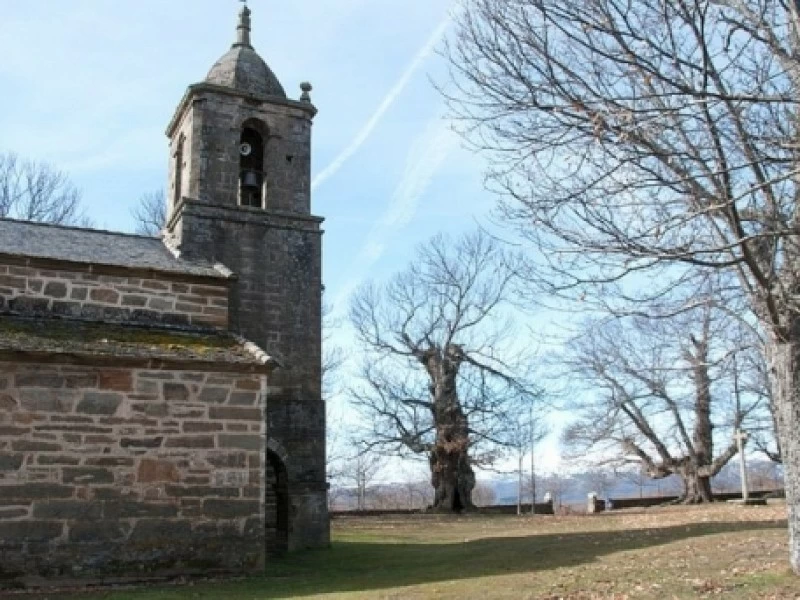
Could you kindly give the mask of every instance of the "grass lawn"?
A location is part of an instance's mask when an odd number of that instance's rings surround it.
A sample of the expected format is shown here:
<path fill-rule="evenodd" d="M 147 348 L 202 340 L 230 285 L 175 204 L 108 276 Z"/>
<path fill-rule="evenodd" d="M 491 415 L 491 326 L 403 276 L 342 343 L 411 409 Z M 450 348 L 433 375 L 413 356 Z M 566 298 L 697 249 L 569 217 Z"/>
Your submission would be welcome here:
<path fill-rule="evenodd" d="M 544 599 L 725 598 L 800 599 L 800 579 L 789 574 L 785 506 L 750 507 L 718 505 L 706 507 L 671 507 L 588 516 L 526 517 L 469 515 L 460 517 L 416 516 L 335 519 L 332 548 L 295 554 L 272 564 L 264 577 L 221 583 L 197 583 L 180 586 L 87 593 L 69 596 L 50 594 L 34 596 L 38 599 L 68 598 L 94 600 L 254 600 L 291 597 L 424 599 Z"/>

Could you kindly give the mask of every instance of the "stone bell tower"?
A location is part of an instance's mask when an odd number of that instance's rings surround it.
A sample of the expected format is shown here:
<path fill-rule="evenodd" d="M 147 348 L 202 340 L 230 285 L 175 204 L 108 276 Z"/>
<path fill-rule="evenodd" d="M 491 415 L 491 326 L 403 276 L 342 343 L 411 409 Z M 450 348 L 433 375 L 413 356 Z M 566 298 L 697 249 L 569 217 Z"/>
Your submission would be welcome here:
<path fill-rule="evenodd" d="M 325 466 L 325 413 L 321 395 L 321 218 L 310 215 L 311 127 L 316 111 L 310 100 L 311 85 L 302 83 L 300 100 L 289 99 L 276 76 L 250 44 L 251 12 L 245 5 L 239 15 L 236 43 L 213 65 L 204 82 L 190 85 L 166 131 L 170 141 L 168 209 L 165 243 L 185 258 L 221 263 L 237 274 L 230 293 L 230 329 L 261 346 L 282 364 L 270 378 L 267 402 L 266 504 L 268 528 L 275 528 L 271 544 L 276 550 L 325 545 L 329 542 Z"/>

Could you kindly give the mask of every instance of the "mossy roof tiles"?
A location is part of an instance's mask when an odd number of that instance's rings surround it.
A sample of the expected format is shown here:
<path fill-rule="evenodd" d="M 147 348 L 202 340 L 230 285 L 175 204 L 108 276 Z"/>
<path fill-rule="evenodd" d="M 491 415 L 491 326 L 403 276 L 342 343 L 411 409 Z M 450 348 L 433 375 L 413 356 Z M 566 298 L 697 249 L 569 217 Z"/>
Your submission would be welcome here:
<path fill-rule="evenodd" d="M 93 322 L 51 318 L 34 319 L 12 315 L 0 315 L 0 360 L 33 360 L 58 363 L 95 364 L 116 364 L 154 368 L 184 368 L 201 367 L 206 370 L 268 372 L 275 363 L 253 345 L 226 332 L 207 330 L 196 330 L 147 327 L 113 323 Z"/>

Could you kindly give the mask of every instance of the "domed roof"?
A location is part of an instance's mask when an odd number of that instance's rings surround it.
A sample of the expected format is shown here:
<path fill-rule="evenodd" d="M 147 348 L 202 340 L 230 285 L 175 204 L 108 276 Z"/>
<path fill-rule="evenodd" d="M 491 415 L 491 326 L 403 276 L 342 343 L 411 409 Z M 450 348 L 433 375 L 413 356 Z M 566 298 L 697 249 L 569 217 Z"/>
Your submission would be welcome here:
<path fill-rule="evenodd" d="M 246 93 L 263 96 L 275 96 L 286 98 L 285 90 L 275 75 L 250 44 L 250 10 L 246 5 L 240 13 L 237 31 L 237 42 L 233 44 L 232 48 L 215 63 L 206 77 L 206 82 L 235 89 Z"/>
<path fill-rule="evenodd" d="M 251 48 L 240 46 L 231 49 L 216 62 L 209 72 L 206 78 L 207 82 L 236 89 L 248 93 L 265 96 L 278 96 L 286 98 L 286 94 L 280 82 L 262 58 Z"/>

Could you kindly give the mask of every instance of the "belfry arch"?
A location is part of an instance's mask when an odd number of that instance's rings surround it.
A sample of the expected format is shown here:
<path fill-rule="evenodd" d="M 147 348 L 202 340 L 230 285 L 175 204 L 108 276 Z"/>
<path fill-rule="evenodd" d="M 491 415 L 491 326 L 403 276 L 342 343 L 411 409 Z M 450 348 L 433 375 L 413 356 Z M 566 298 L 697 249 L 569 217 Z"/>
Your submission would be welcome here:
<path fill-rule="evenodd" d="M 265 162 L 266 148 L 266 143 L 268 139 L 268 131 L 262 122 L 256 119 L 249 119 L 242 124 L 239 145 L 239 205 L 256 208 L 265 208 L 267 193 L 267 175 Z"/>

